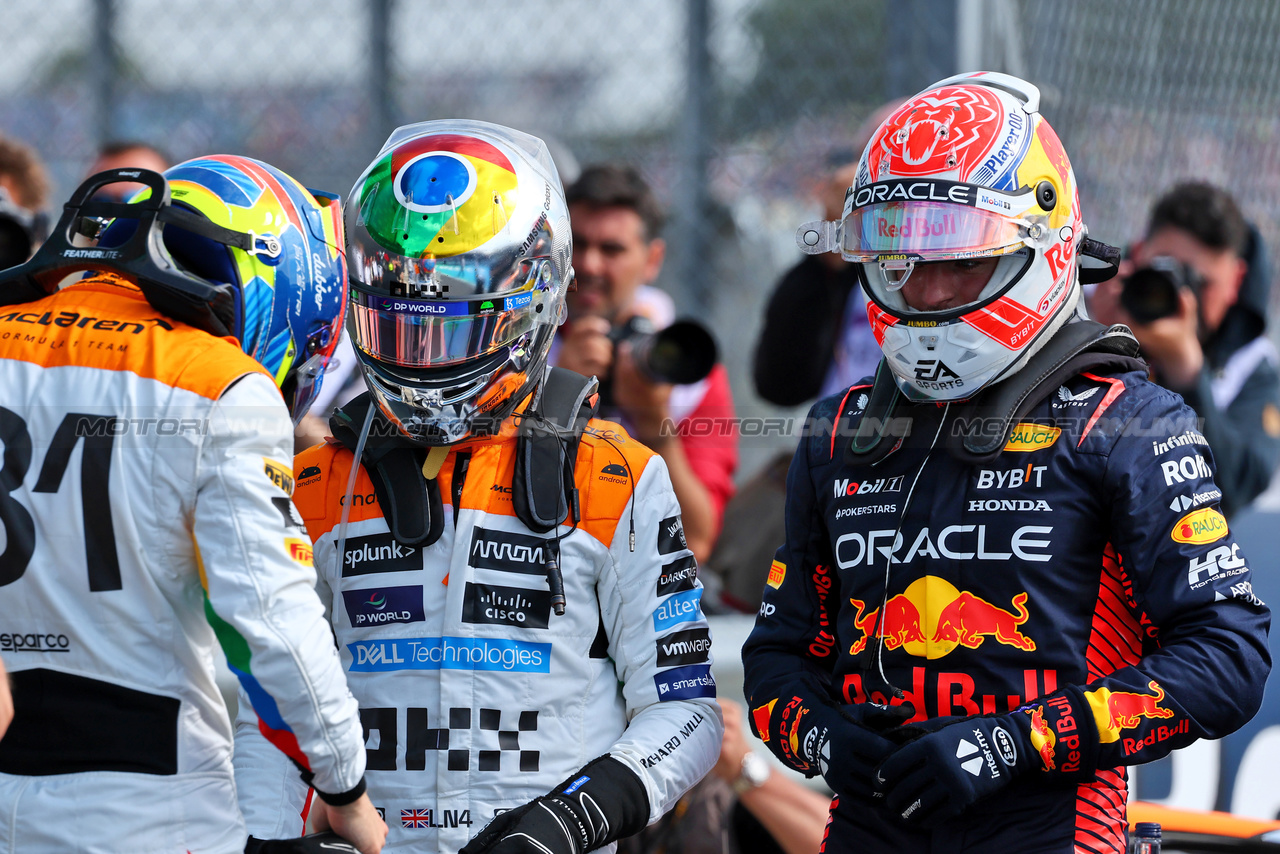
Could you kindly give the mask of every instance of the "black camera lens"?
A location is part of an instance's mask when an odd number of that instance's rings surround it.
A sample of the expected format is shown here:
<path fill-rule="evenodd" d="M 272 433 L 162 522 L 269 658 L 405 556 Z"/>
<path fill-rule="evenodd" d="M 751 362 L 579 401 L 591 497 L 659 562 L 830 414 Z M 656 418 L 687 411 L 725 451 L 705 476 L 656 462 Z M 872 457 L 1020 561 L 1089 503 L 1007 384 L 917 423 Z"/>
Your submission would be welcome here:
<path fill-rule="evenodd" d="M 1149 265 L 1134 271 L 1122 284 L 1120 303 L 1136 323 L 1145 324 L 1179 313 L 1180 291 L 1185 288 L 1197 292 L 1200 280 L 1198 274 L 1190 267 L 1172 258 L 1162 256 L 1152 260 Z"/>
<path fill-rule="evenodd" d="M 29 257 L 33 249 L 32 235 L 24 225 L 0 212 L 0 269 L 5 269 L 24 263 Z"/>
<path fill-rule="evenodd" d="M 718 356 L 716 343 L 708 330 L 695 320 L 680 320 L 657 332 L 646 318 L 634 317 L 624 326 L 615 330 L 611 336 L 615 342 L 626 340 L 631 343 L 633 357 L 640 370 L 653 381 L 678 384 L 687 384 L 700 381 L 708 375 L 714 366 Z"/>

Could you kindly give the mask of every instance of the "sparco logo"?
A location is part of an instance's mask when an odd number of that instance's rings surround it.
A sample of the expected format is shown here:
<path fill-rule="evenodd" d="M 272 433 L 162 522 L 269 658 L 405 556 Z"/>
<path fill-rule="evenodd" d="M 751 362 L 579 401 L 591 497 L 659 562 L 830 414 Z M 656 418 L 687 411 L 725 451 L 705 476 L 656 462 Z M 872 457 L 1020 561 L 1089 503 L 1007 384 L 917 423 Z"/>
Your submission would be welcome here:
<path fill-rule="evenodd" d="M 545 548 L 547 541 L 542 538 L 514 533 L 477 527 L 474 532 L 470 550 L 470 564 L 474 567 L 527 574 L 544 575 Z"/>
<path fill-rule="evenodd" d="M 465 587 L 462 620 L 466 623 L 507 625 L 516 627 L 544 629 L 548 627 L 550 608 L 550 591 L 544 591 L 474 583 L 467 583 Z"/>
<path fill-rule="evenodd" d="M 662 596 L 681 591 L 693 589 L 697 575 L 697 565 L 694 557 L 690 555 L 678 559 L 664 566 L 657 582 L 657 595 Z"/>
<path fill-rule="evenodd" d="M 703 663 L 708 661 L 711 642 L 707 628 L 677 632 L 661 638 L 657 640 L 657 667 Z"/>
<path fill-rule="evenodd" d="M 343 560 L 342 577 L 348 577 L 376 573 L 390 572 L 421 569 L 421 561 L 416 548 L 402 545 L 396 542 L 389 533 L 350 538 L 346 541 Z"/>
<path fill-rule="evenodd" d="M 69 652 L 69 638 L 63 634 L 41 633 L 11 634 L 0 632 L 0 651 L 7 652 Z"/>

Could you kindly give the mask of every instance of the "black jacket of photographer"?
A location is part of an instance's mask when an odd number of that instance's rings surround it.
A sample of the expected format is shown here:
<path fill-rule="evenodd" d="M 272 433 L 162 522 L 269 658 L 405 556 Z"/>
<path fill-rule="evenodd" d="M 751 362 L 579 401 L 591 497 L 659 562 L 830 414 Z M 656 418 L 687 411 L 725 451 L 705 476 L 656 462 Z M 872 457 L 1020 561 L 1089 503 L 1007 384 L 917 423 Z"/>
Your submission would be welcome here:
<path fill-rule="evenodd" d="M 1227 516 L 1243 508 L 1267 488 L 1280 457 L 1280 374 L 1276 349 L 1266 334 L 1270 280 L 1269 260 L 1255 229 L 1251 228 L 1249 243 L 1244 256 L 1249 267 L 1235 304 L 1229 309 L 1217 331 L 1204 344 L 1205 363 L 1194 385 L 1175 389 L 1203 421 L 1203 432 L 1216 460 L 1218 485 L 1223 493 L 1221 508 Z"/>

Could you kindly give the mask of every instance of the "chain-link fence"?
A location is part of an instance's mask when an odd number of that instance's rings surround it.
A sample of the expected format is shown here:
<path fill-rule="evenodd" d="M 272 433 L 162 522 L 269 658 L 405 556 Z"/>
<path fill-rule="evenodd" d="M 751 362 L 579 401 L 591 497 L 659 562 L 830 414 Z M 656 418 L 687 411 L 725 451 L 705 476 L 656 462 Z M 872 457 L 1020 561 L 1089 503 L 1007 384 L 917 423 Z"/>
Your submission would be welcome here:
<path fill-rule="evenodd" d="M 1043 88 L 1043 109 L 1073 157 L 1092 234 L 1117 244 L 1139 237 L 1150 200 L 1179 177 L 1203 177 L 1231 189 L 1273 248 L 1280 245 L 1280 155 L 1272 141 L 1280 127 L 1280 4 L 1238 0 L 833 0 L 478 0 L 465 4 L 402 0 L 226 0 L 8 0 L 5 5 L 6 50 L 0 54 L 0 131 L 34 144 L 50 166 L 60 199 L 69 194 L 104 139 L 138 138 L 157 144 L 176 160 L 217 150 L 245 153 L 274 163 L 308 184 L 344 193 L 396 123 L 458 115 L 506 123 L 548 138 L 569 178 L 581 163 L 617 158 L 639 164 L 671 211 L 669 262 L 661 280 L 683 309 L 709 319 L 719 334 L 743 414 L 771 414 L 750 389 L 749 360 L 765 299 L 781 271 L 798 258 L 792 235 L 797 224 L 818 214 L 811 188 L 833 152 L 850 150 L 852 130 L 880 103 L 959 70 L 983 67 L 1022 74 Z M 748 439 L 741 470 L 748 474 L 771 449 Z"/>

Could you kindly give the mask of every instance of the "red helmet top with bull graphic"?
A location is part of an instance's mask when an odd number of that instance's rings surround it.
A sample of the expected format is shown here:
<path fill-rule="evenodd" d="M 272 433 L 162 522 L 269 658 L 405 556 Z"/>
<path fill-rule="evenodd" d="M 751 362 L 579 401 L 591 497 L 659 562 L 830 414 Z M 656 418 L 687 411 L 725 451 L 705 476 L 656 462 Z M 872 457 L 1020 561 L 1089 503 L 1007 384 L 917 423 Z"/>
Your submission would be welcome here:
<path fill-rule="evenodd" d="M 804 252 L 836 251 L 858 265 L 871 327 L 899 387 L 910 398 L 920 400 L 961 400 L 1016 371 L 1070 317 L 1079 297 L 1076 257 L 1085 236 L 1074 173 L 1057 135 L 1038 112 L 1039 92 L 1034 85 L 1007 75 L 983 72 L 948 78 L 908 100 L 882 123 L 863 152 L 855 182 L 847 193 L 841 222 L 810 222 L 800 227 L 796 240 Z"/>

